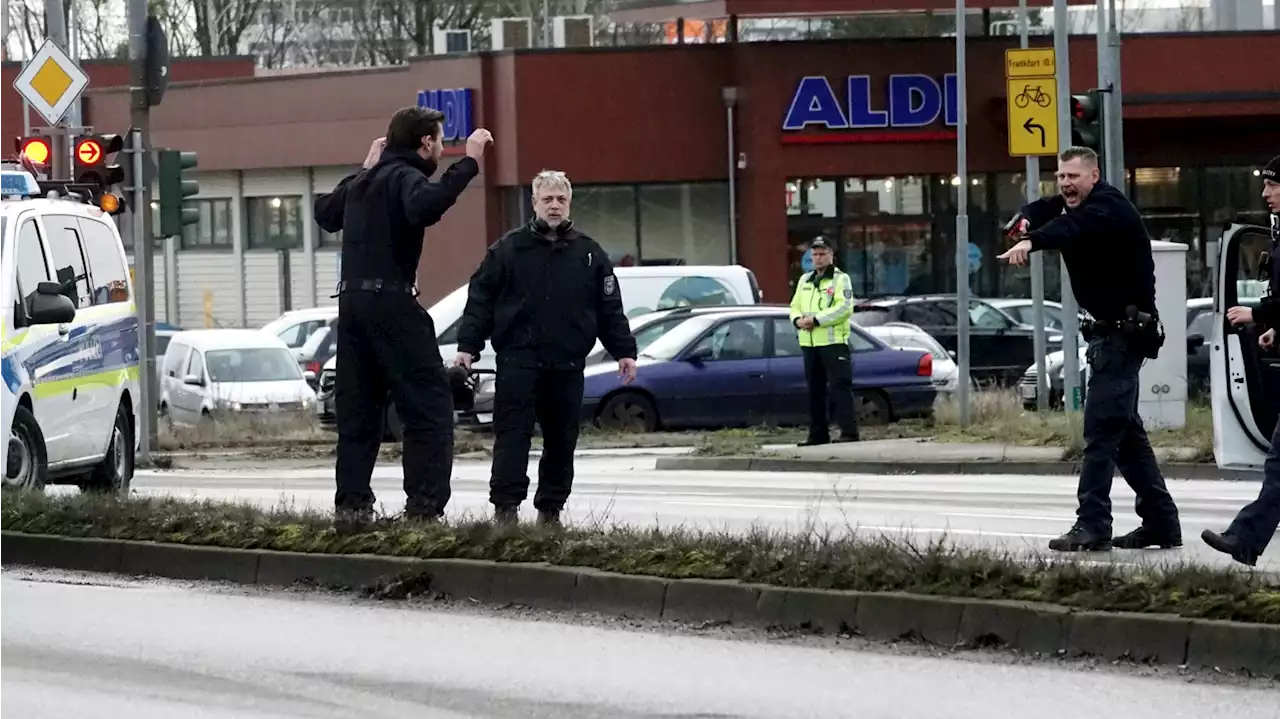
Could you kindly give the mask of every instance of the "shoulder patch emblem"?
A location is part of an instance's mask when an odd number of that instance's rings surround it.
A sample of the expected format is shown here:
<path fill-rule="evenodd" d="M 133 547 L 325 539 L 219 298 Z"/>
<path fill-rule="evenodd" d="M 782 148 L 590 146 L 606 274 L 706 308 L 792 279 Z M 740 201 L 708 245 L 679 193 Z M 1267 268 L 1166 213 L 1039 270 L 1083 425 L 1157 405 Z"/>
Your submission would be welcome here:
<path fill-rule="evenodd" d="M 846 288 L 843 293 L 843 294 L 846 299 L 852 299 L 853 293 L 851 288 Z"/>
<path fill-rule="evenodd" d="M 611 296 L 615 294 L 617 288 L 616 285 L 616 277 L 613 275 L 609 275 L 604 278 L 603 283 L 603 291 L 606 296 Z"/>

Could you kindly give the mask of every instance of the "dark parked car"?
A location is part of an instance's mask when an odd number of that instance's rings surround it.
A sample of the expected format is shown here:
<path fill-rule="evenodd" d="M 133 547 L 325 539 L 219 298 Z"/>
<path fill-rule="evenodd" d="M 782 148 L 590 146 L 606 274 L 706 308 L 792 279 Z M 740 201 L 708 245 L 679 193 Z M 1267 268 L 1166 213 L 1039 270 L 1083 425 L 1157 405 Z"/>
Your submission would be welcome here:
<path fill-rule="evenodd" d="M 1033 328 L 1018 322 L 1005 312 L 980 299 L 969 299 L 970 352 L 970 372 L 976 381 L 985 385 L 1015 386 L 1028 365 L 1035 362 Z M 872 326 L 889 322 L 904 322 L 916 325 L 935 338 L 949 351 L 958 351 L 958 335 L 957 300 L 954 295 L 931 295 L 865 300 L 855 306 L 855 322 L 862 326 Z M 1061 348 L 1061 334 L 1054 333 L 1046 335 L 1047 351 L 1052 352 Z"/>
<path fill-rule="evenodd" d="M 764 424 L 801 425 L 808 423 L 808 399 L 800 347 L 786 307 L 764 307 L 756 309 L 694 315 L 669 330 L 640 352 L 638 377 L 632 385 L 623 385 L 613 364 L 598 364 L 586 370 L 583 418 L 610 427 L 649 431 L 659 428 L 713 428 Z M 932 414 L 936 392 L 932 382 L 932 355 L 925 351 L 895 350 L 855 326 L 849 339 L 855 391 L 860 422 L 873 424 Z"/>

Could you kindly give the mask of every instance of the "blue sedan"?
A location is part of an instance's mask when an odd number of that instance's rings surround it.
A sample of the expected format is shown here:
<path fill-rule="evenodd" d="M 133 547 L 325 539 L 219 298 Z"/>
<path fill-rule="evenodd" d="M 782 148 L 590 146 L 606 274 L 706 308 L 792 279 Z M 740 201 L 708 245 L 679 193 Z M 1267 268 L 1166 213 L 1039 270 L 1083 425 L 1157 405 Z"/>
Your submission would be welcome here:
<path fill-rule="evenodd" d="M 638 358 L 638 378 L 630 386 L 623 385 L 612 362 L 586 368 L 583 417 L 610 428 L 652 431 L 659 429 L 711 428 L 771 424 L 780 426 L 808 424 L 808 398 L 800 347 L 786 308 L 761 308 L 691 316 L 648 345 Z M 895 350 L 853 325 L 850 340 L 854 385 L 860 423 L 873 424 L 932 414 L 936 392 L 931 382 L 932 356 L 924 351 Z"/>

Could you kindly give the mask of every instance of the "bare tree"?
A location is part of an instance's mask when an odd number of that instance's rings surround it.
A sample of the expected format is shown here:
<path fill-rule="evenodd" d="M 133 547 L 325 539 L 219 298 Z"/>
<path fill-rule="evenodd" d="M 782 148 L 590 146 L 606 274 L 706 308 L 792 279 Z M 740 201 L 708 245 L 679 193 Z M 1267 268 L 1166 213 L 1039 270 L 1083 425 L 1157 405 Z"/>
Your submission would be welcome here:
<path fill-rule="evenodd" d="M 258 19 L 258 14 L 264 3 L 263 0 L 192 0 L 195 19 L 195 38 L 201 55 L 207 57 L 236 55 L 241 53 L 241 41 L 246 29 Z"/>

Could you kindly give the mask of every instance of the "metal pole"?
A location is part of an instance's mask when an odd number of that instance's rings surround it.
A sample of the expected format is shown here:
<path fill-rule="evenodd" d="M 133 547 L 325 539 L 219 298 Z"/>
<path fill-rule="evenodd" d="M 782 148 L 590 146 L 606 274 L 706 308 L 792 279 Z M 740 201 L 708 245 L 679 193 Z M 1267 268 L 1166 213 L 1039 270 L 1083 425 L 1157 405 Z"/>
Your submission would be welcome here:
<path fill-rule="evenodd" d="M 1031 253 L 1031 290 L 1033 302 L 1033 318 L 1034 326 L 1033 343 L 1037 372 L 1037 407 L 1039 411 L 1046 411 L 1049 407 L 1050 380 L 1047 374 L 1047 355 L 1044 308 L 1044 257 L 1042 252 Z M 1039 158 L 1035 156 L 1027 156 L 1025 162 L 1026 185 L 1025 190 L 1027 204 L 1039 200 Z M 1019 14 L 1020 48 L 1029 48 L 1029 21 L 1026 0 L 1019 0 Z"/>
<path fill-rule="evenodd" d="M 154 242 L 151 229 L 150 178 L 145 175 L 148 163 L 143 161 L 150 148 L 149 125 L 149 105 L 145 90 L 146 78 L 146 46 L 147 0 L 128 0 L 127 17 L 129 32 L 129 55 L 132 76 L 130 93 L 133 158 L 134 200 L 132 207 L 136 287 L 135 293 L 140 345 L 139 369 L 138 436 L 139 443 L 138 462 L 144 465 L 149 463 L 151 451 L 157 440 L 156 412 L 157 408 L 157 392 L 155 367 L 154 256 Z"/>
<path fill-rule="evenodd" d="M 957 358 L 960 379 L 958 391 L 961 427 L 967 427 L 970 422 L 970 333 L 968 308 L 969 302 L 969 264 L 968 249 L 969 241 L 968 210 L 969 191 L 967 161 L 967 108 L 965 0 L 956 0 L 957 136 L 957 174 L 959 181 L 957 189 L 957 209 L 955 239 L 955 260 L 957 276 L 957 309 L 956 313 L 958 325 Z"/>
<path fill-rule="evenodd" d="M 51 143 L 49 172 L 50 179 L 69 179 L 71 172 L 71 149 L 66 128 L 66 117 L 51 129 L 50 136 Z M 62 0 L 45 0 L 44 7 L 48 37 L 65 51 L 68 47 L 66 24 Z"/>
<path fill-rule="evenodd" d="M 1127 192 L 1127 177 L 1124 160 L 1122 80 L 1121 59 L 1121 35 L 1116 16 L 1116 0 L 1109 0 L 1109 23 L 1106 46 L 1109 73 L 1108 82 L 1112 92 L 1104 94 L 1104 130 L 1107 142 L 1106 150 L 1108 155 L 1106 162 L 1108 182 L 1118 188 L 1123 192 Z M 1103 57 L 1102 48 L 1102 38 L 1099 36 L 1099 58 Z M 1099 6 L 1103 4 L 1104 0 L 1099 0 Z"/>
<path fill-rule="evenodd" d="M 1064 320 L 1062 343 L 1064 354 L 1064 392 L 1063 403 L 1065 411 L 1076 411 L 1080 409 L 1079 395 L 1078 318 L 1078 308 L 1071 286 L 1071 281 L 1065 262 L 1059 257 L 1061 279 L 1060 283 Z M 1059 150 L 1064 149 L 1072 145 L 1070 106 L 1070 68 L 1068 42 L 1069 22 L 1066 0 L 1054 0 L 1054 43 L 1058 94 Z"/>
<path fill-rule="evenodd" d="M 738 264 L 737 219 L 736 198 L 736 156 L 735 125 L 734 120 L 737 91 L 737 87 L 727 87 L 722 90 L 722 94 L 726 107 L 728 162 L 728 174 L 730 251 L 729 264 L 734 265 Z"/>
<path fill-rule="evenodd" d="M 76 3 L 72 2 L 67 6 L 66 25 L 67 39 L 66 50 L 70 58 L 74 61 L 79 60 L 80 47 L 81 43 L 77 33 L 79 19 L 76 10 Z M 72 128 L 78 128 L 82 126 L 82 112 L 83 92 L 71 105 L 66 114 L 67 123 Z M 68 156 L 74 150 L 68 148 Z"/>

